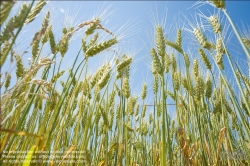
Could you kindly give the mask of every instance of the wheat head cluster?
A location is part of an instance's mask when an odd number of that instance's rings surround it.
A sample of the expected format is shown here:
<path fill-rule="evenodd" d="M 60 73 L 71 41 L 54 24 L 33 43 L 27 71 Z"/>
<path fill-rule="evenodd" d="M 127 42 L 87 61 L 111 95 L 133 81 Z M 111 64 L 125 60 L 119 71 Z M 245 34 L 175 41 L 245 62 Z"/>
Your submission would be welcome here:
<path fill-rule="evenodd" d="M 99 17 L 88 20 L 76 26 L 66 27 L 60 27 L 61 36 L 58 41 L 55 36 L 55 28 L 51 21 L 51 15 L 50 10 L 46 13 L 38 31 L 32 35 L 26 50 L 22 53 L 16 48 L 16 42 L 24 27 L 32 24 L 36 20 L 47 2 L 43 0 L 33 1 L 22 2 L 16 14 L 10 15 L 17 1 L 1 1 L 0 21 L 1 31 L 0 36 L 1 56 L 0 60 L 1 72 L 0 150 L 0 165 L 48 165 L 131 166 L 167 166 L 181 165 L 188 166 L 245 166 L 250 165 L 250 35 L 249 29 L 238 30 L 226 10 L 226 2 L 221 0 L 200 1 L 196 4 L 212 5 L 217 12 L 208 16 L 196 15 L 203 24 L 189 22 L 188 27 L 176 28 L 176 41 L 169 39 L 164 26 L 155 24 L 154 45 L 148 50 L 152 84 L 143 83 L 140 92 L 134 95 L 131 85 L 131 66 L 134 62 L 134 56 L 116 52 L 112 61 L 104 62 L 94 73 L 89 70 L 89 63 L 97 54 L 115 52 L 112 48 L 120 46 L 119 38 L 116 33 L 106 28 Z M 226 35 L 227 28 L 231 30 L 231 34 L 236 38 L 236 43 L 243 53 L 249 72 L 243 69 L 241 62 L 237 61 L 228 46 Z M 75 33 L 82 31 L 78 53 L 74 56 L 67 54 Z M 70 56 L 74 63 L 67 69 L 61 66 L 66 56 Z M 176 118 L 171 117 L 167 101 L 172 101 Z M 22 57 L 30 53 L 30 60 L 28 65 Z M 186 36 L 192 37 L 193 43 L 184 43 Z M 44 56 L 43 52 L 45 48 L 49 49 L 51 56 Z M 153 103 L 147 103 L 147 98 L 152 98 Z M 19 162 L 10 162 L 13 156 Z"/>

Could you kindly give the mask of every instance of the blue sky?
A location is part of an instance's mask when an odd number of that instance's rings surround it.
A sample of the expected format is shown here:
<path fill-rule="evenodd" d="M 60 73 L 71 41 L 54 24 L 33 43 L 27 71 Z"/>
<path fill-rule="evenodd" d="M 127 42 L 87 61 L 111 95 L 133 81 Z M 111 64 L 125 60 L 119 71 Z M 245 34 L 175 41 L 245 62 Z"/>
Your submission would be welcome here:
<path fill-rule="evenodd" d="M 120 40 L 122 44 L 118 46 L 124 45 L 124 53 L 129 52 L 137 53 L 133 59 L 137 59 L 136 66 L 140 69 L 150 65 L 150 61 L 149 51 L 153 44 L 154 25 L 159 22 L 161 25 L 166 18 L 165 28 L 167 38 L 175 40 L 176 29 L 184 26 L 188 27 L 184 16 L 191 20 L 194 15 L 201 12 L 208 16 L 216 11 L 214 8 L 209 5 L 198 6 L 200 5 L 193 6 L 195 1 L 137 1 L 106 1 L 108 2 L 98 1 L 89 2 L 87 1 L 60 1 L 62 2 L 50 1 L 46 7 L 52 10 L 52 21 L 54 26 L 53 28 L 55 32 L 60 32 L 59 27 L 72 25 L 76 26 L 80 23 L 91 19 L 95 15 L 101 15 L 106 10 L 108 11 L 104 15 L 103 26 L 114 31 L 115 34 L 120 27 L 125 25 L 122 35 L 125 37 Z M 248 25 L 248 18 L 245 16 L 250 15 L 248 8 L 250 6 L 250 2 L 246 1 L 227 1 L 226 6 L 227 10 L 235 24 L 239 26 L 238 30 L 242 29 L 241 21 L 247 25 Z M 145 76 L 145 73 L 141 74 L 144 70 L 137 71 L 137 68 L 135 72 Z M 70 47 L 77 47 L 73 50 L 78 50 L 78 44 L 73 44 L 75 45 Z M 80 39 L 83 35 L 76 34 Z M 122 36 L 120 31 L 116 34 Z M 58 41 L 60 38 L 60 33 L 58 33 Z M 80 44 L 79 39 L 78 42 Z"/>
<path fill-rule="evenodd" d="M 177 28 L 189 27 L 185 18 L 185 17 L 191 20 L 195 13 L 203 13 L 207 16 L 216 12 L 216 9 L 207 4 L 202 6 L 197 5 L 193 7 L 194 1 L 106 1 L 50 1 L 43 10 L 42 14 L 38 16 L 36 21 L 25 27 L 17 41 L 17 47 L 19 52 L 22 53 L 34 37 L 29 35 L 40 29 L 41 22 L 47 10 L 51 10 L 51 17 L 53 28 L 57 41 L 59 41 L 61 34 L 61 28 L 64 26 L 76 26 L 80 23 L 89 20 L 95 16 L 99 16 L 105 13 L 101 19 L 103 27 L 109 29 L 121 38 L 119 47 L 115 47 L 121 55 L 123 53 L 133 57 L 135 63 L 132 65 L 131 72 L 131 82 L 133 89 L 134 95 L 138 95 L 141 90 L 143 83 L 146 82 L 150 89 L 153 80 L 150 71 L 151 64 L 149 51 L 152 47 L 154 43 L 153 39 L 154 31 L 154 25 L 158 23 L 163 24 L 165 23 L 164 30 L 168 39 L 175 40 L 175 37 Z M 228 1 L 226 4 L 226 8 L 232 19 L 237 26 L 239 30 L 242 30 L 242 22 L 249 27 L 249 23 L 250 9 L 250 1 Z M 84 35 L 84 30 L 80 31 L 74 36 L 68 52 L 65 56 L 64 62 L 62 68 L 69 68 L 72 63 L 77 52 L 81 46 L 81 39 Z M 107 52 L 103 55 L 99 55 L 91 60 L 90 71 L 95 71 L 104 61 L 108 61 L 115 55 Z M 232 44 L 232 50 L 236 59 L 240 56 L 240 60 L 246 60 L 246 58 L 241 49 L 242 48 L 235 46 L 238 44 Z M 32 55 L 28 54 L 24 56 L 24 63 L 28 64 L 27 58 Z M 242 70 L 248 70 L 244 63 Z M 190 43 L 189 38 L 183 42 L 186 43 Z M 43 52 L 44 57 L 45 56 L 50 54 L 47 52 Z M 3 68 L 7 70 L 9 66 L 6 64 Z M 148 100 L 149 104 L 153 104 L 150 98 Z M 108 38 L 111 36 L 105 35 L 104 38 Z M 123 26 L 122 31 L 118 29 Z M 234 41 L 234 35 L 231 40 Z"/>

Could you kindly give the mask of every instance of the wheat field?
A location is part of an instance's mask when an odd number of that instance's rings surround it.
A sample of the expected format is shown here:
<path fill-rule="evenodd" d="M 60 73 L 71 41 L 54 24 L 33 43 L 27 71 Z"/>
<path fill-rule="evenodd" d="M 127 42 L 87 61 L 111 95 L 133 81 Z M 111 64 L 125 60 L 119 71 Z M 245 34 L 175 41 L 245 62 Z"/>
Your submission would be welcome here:
<path fill-rule="evenodd" d="M 104 26 L 102 18 L 97 16 L 71 27 L 55 27 L 51 21 L 52 15 L 49 10 L 37 26 L 41 27 L 33 34 L 28 33 L 30 37 L 20 45 L 27 50 L 20 52 L 16 46 L 16 41 L 25 26 L 32 26 L 33 21 L 40 18 L 39 14 L 47 2 L 43 0 L 22 2 L 14 15 L 9 15 L 15 7 L 17 1 L 1 1 L 0 22 L 1 30 L 0 37 L 1 57 L 0 61 L 1 71 L 1 101 L 0 124 L 0 165 L 56 165 L 119 166 L 167 166 L 183 165 L 188 166 L 245 166 L 250 165 L 250 38 L 250 29 L 238 30 L 228 14 L 225 0 L 200 1 L 196 3 L 211 6 L 217 11 L 208 16 L 201 14 L 195 16 L 199 21 L 195 22 L 187 18 L 187 27 L 175 28 L 175 40 L 168 38 L 167 31 L 163 25 L 159 24 L 154 25 L 153 44 L 148 51 L 150 77 L 152 84 L 144 83 L 137 92 L 133 93 L 131 67 L 136 61 L 133 56 L 119 51 L 120 41 L 122 35 Z M 227 28 L 232 28 L 232 34 L 236 37 L 238 48 L 242 50 L 249 71 L 244 70 L 241 63 L 234 58 L 227 42 Z M 112 54 L 111 58 L 107 58 L 95 71 L 91 69 L 94 57 L 104 54 Z M 79 47 L 75 55 L 67 54 L 76 35 L 79 39 Z M 60 31 L 61 35 L 58 41 L 55 35 L 55 31 Z M 71 62 L 67 69 L 64 65 L 69 60 L 65 57 L 70 57 Z M 193 40 L 188 44 L 184 43 L 190 36 Z M 27 62 L 23 57 L 27 54 L 31 57 Z M 175 117 L 169 114 L 174 108 Z M 44 54 L 44 50 L 49 50 L 49 55 Z M 152 99 L 152 103 L 148 103 L 148 98 Z"/>

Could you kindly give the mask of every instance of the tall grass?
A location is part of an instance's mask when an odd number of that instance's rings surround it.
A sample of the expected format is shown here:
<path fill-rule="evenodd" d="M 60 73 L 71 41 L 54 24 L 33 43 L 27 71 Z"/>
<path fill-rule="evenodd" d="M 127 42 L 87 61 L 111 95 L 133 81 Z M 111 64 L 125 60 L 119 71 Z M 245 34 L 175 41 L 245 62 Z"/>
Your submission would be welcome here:
<path fill-rule="evenodd" d="M 14 46 L 16 39 L 23 27 L 31 23 L 41 11 L 46 2 L 42 0 L 36 2 L 24 3 L 20 8 L 20 12 L 11 18 L 9 14 L 15 3 L 14 1 L 1 1 L 1 36 L 0 40 L 1 52 L 1 69 L 7 64 L 15 62 L 15 75 L 1 73 L 1 107 L 0 165 L 11 165 L 11 156 L 23 158 L 16 161 L 15 165 L 109 165 L 250 165 L 250 78 L 231 55 L 225 40 L 222 23 L 218 15 L 208 16 L 206 21 L 210 23 L 213 33 L 207 39 L 206 34 L 200 26 L 193 26 L 189 31 L 194 37 L 198 47 L 183 44 L 183 37 L 186 32 L 181 29 L 176 29 L 176 41 L 169 40 L 162 26 L 156 24 L 155 44 L 150 50 L 153 85 L 153 96 L 148 96 L 149 85 L 144 84 L 140 95 L 136 96 L 132 95 L 130 81 L 130 68 L 134 58 L 124 54 L 113 61 L 104 63 L 92 75 L 89 69 L 89 61 L 98 54 L 111 50 L 114 45 L 119 46 L 119 38 L 102 24 L 102 20 L 98 18 L 84 22 L 75 27 L 63 27 L 60 40 L 56 41 L 52 25 L 50 21 L 50 12 L 46 13 L 40 28 L 30 42 L 31 57 L 30 65 L 24 65 L 22 57 L 16 51 Z M 72 56 L 74 63 L 69 69 L 63 69 L 61 65 L 66 56 L 73 36 L 80 29 L 85 29 L 81 45 L 76 56 Z M 242 47 L 248 61 L 249 59 L 249 39 L 240 35 L 225 9 L 225 2 L 221 0 L 208 2 L 224 12 Z M 174 101 L 176 115 L 176 119 L 171 118 L 167 101 Z M 153 113 L 148 114 L 147 96 L 154 98 Z M 47 44 L 53 56 L 49 58 L 41 54 Z M 231 69 L 234 77 L 230 78 L 224 70 Z M 188 50 L 192 47 L 196 49 L 191 57 Z M 104 33 L 108 35 L 105 40 L 99 35 Z M 232 85 L 231 80 L 236 81 L 236 87 Z M 224 65 L 226 58 L 230 66 Z M 209 41 L 214 37 L 216 41 Z"/>

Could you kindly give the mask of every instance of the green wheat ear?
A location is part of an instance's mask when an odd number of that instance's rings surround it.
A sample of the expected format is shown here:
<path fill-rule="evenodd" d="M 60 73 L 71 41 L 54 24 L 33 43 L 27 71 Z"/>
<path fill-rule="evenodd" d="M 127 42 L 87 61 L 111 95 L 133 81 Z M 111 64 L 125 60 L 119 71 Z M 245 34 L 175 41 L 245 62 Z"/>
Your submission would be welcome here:
<path fill-rule="evenodd" d="M 19 12 L 15 17 L 14 15 L 13 23 L 13 27 L 15 28 L 19 28 L 21 26 L 22 22 L 24 19 L 27 13 L 28 9 L 29 9 L 31 4 L 28 5 L 24 3 L 21 8 Z"/>
<path fill-rule="evenodd" d="M 165 40 L 165 44 L 168 45 L 176 50 L 180 53 L 183 54 L 182 43 L 182 32 L 179 28 L 177 32 L 177 37 L 176 42 L 172 42 L 167 40 Z"/>
<path fill-rule="evenodd" d="M 189 90 L 188 87 L 188 82 L 186 77 L 181 77 L 181 83 L 184 89 L 187 91 Z"/>
<path fill-rule="evenodd" d="M 179 80 L 180 76 L 178 75 L 181 75 L 177 72 L 176 71 L 173 75 L 173 79 L 172 77 L 173 81 L 174 89 L 176 91 L 178 91 L 180 86 L 179 85 Z"/>
<path fill-rule="evenodd" d="M 7 90 L 10 85 L 11 77 L 11 76 L 12 75 L 8 74 L 5 82 L 5 85 L 4 85 Z"/>
<path fill-rule="evenodd" d="M 97 83 L 105 72 L 105 70 L 106 72 L 109 67 L 110 69 L 110 65 L 108 64 L 103 65 L 100 69 L 98 69 L 94 75 L 93 75 L 91 80 L 90 83 L 90 89 L 92 89 Z"/>
<path fill-rule="evenodd" d="M 207 68 L 207 69 L 211 70 L 212 66 L 211 68 L 211 64 L 208 58 L 205 53 L 202 49 L 200 49 L 198 50 L 200 55 L 201 55 L 202 59 L 205 64 Z"/>
<path fill-rule="evenodd" d="M 74 29 L 75 28 L 71 27 L 67 29 L 65 28 L 63 28 L 63 32 L 64 34 L 60 40 L 58 46 L 59 49 L 58 49 L 62 57 L 64 57 L 65 54 L 68 50 L 69 43 L 71 36 L 72 38 L 72 33 L 71 33 Z"/>
<path fill-rule="evenodd" d="M 186 66 L 186 67 L 188 70 L 190 66 L 190 62 L 188 54 L 185 53 L 183 54 L 184 58 L 184 62 Z"/>
<path fill-rule="evenodd" d="M 163 59 L 165 63 L 164 67 L 165 65 L 165 72 L 168 73 L 169 72 L 169 68 L 171 64 L 171 61 L 168 55 L 166 54 L 165 53 L 164 59 Z"/>
<path fill-rule="evenodd" d="M 108 82 L 111 76 L 110 77 L 111 68 L 112 67 L 108 66 L 100 79 L 98 83 L 97 83 L 100 89 L 102 89 Z"/>
<path fill-rule="evenodd" d="M 199 66 L 198 61 L 196 58 L 193 63 L 193 73 L 196 78 L 199 74 Z"/>
<path fill-rule="evenodd" d="M 156 29 L 156 42 L 158 54 L 162 57 L 165 55 L 165 44 L 164 40 L 165 41 L 162 28 L 161 26 L 157 26 Z"/>
<path fill-rule="evenodd" d="M 144 83 L 142 91 L 142 94 L 141 97 L 143 101 L 146 97 L 147 93 L 147 85 L 148 84 Z"/>
<path fill-rule="evenodd" d="M 156 75 L 155 74 L 153 86 L 153 90 L 154 94 L 157 94 L 158 90 L 158 76 Z"/>
<path fill-rule="evenodd" d="M 224 9 L 225 7 L 225 0 L 210 0 L 217 8 Z"/>
<path fill-rule="evenodd" d="M 195 95 L 197 99 L 197 100 L 201 100 L 199 99 L 203 96 L 204 90 L 204 82 L 201 76 L 200 75 L 196 77 L 195 80 L 196 85 L 195 90 Z"/>
<path fill-rule="evenodd" d="M 211 98 L 212 94 L 212 81 L 210 77 L 211 76 L 207 76 L 206 80 L 205 91 L 205 95 L 207 98 Z"/>
<path fill-rule="evenodd" d="M 155 49 L 153 47 L 150 52 L 151 55 L 153 60 L 152 61 L 152 72 L 154 75 L 159 74 L 163 73 L 162 72 L 162 66 L 160 61 L 158 57 Z"/>
<path fill-rule="evenodd" d="M 39 45 L 40 41 L 41 40 L 37 39 L 33 42 L 32 47 L 32 60 L 35 61 L 35 59 L 36 59 L 39 52 Z"/>
<path fill-rule="evenodd" d="M 146 114 L 147 106 L 145 105 L 143 105 L 142 114 L 143 119 L 144 118 Z"/>
<path fill-rule="evenodd" d="M 55 38 L 52 30 L 52 26 L 49 26 L 48 29 L 49 29 L 48 33 L 49 41 L 51 49 L 52 54 L 56 54 L 58 50 L 57 46 L 55 42 Z"/>
<path fill-rule="evenodd" d="M 131 116 L 135 115 L 134 114 L 134 110 L 138 97 L 130 97 L 129 99 L 128 106 L 128 110 Z"/>
<path fill-rule="evenodd" d="M 28 5 L 24 3 L 23 3 L 20 9 L 19 13 L 9 19 L 2 31 L 1 33 L 0 42 L 0 46 L 6 41 L 8 41 L 12 36 L 14 30 L 18 28 L 22 25 L 23 21 L 25 18 L 30 7 L 30 5 Z M 2 61 L 1 63 L 3 64 Z M 4 53 L 3 55 L 5 55 Z"/>
<path fill-rule="evenodd" d="M 95 30 L 96 30 L 99 23 L 100 23 L 100 19 L 98 18 L 96 18 L 93 23 L 90 24 L 85 31 L 85 33 L 87 36 L 93 34 Z"/>
<path fill-rule="evenodd" d="M 171 57 L 172 71 L 174 74 L 176 72 L 177 68 L 177 64 L 176 59 L 174 54 L 172 52 Z"/>
<path fill-rule="evenodd" d="M 178 28 L 177 35 L 176 43 L 181 49 L 182 47 L 182 31 L 179 29 Z"/>
<path fill-rule="evenodd" d="M 7 53 L 9 46 L 10 48 L 10 43 L 7 41 L 6 40 L 3 46 L 1 46 L 1 54 L 0 58 L 1 62 L 4 62 L 6 60 L 7 56 L 6 55 L 5 57 L 1 55 L 5 55 Z"/>
<path fill-rule="evenodd" d="M 15 3 L 15 1 L 10 1 L 11 0 L 7 1 L 1 1 L 0 4 L 1 7 L 0 10 L 1 8 L 0 13 L 0 26 L 2 26 L 2 25 L 9 15 L 10 12 L 12 8 Z"/>
<path fill-rule="evenodd" d="M 246 38 L 242 38 L 243 43 L 250 49 L 250 40 Z"/>
<path fill-rule="evenodd" d="M 16 60 L 16 68 L 17 66 L 16 72 L 17 78 L 18 78 L 22 77 L 24 73 L 24 69 L 22 61 L 20 56 L 16 54 L 15 56 Z"/>
<path fill-rule="evenodd" d="M 103 51 L 104 50 L 105 50 L 112 46 L 118 42 L 116 38 L 112 38 L 114 39 L 110 39 L 106 41 L 105 41 L 93 46 L 86 51 L 86 56 L 88 57 L 92 57 L 97 54 Z"/>
<path fill-rule="evenodd" d="M 97 41 L 97 40 L 99 37 L 99 33 L 95 33 L 93 38 L 89 41 L 88 48 L 89 48 L 95 45 Z"/>
<path fill-rule="evenodd" d="M 117 65 L 117 71 L 121 73 L 124 68 L 128 67 L 131 63 L 132 61 L 132 57 L 128 58 L 126 58 L 119 63 Z"/>
<path fill-rule="evenodd" d="M 32 9 L 28 15 L 26 20 L 25 23 L 26 24 L 27 24 L 33 21 L 35 18 L 40 12 L 46 3 L 44 0 L 40 0 L 40 1 L 36 3 L 36 4 Z"/>
<path fill-rule="evenodd" d="M 221 42 L 223 42 L 221 38 L 218 38 L 216 42 L 216 58 L 215 56 L 216 60 L 216 61 L 220 69 L 224 70 L 223 57 L 225 51 L 223 47 L 223 43 Z"/>
<path fill-rule="evenodd" d="M 130 91 L 129 78 L 127 77 L 125 77 L 123 81 L 123 92 L 126 98 L 128 99 L 130 95 Z"/>
<path fill-rule="evenodd" d="M 51 83 L 55 83 L 65 72 L 65 70 L 61 70 L 63 71 L 57 73 L 57 74 L 52 77 L 51 82 Z"/>

